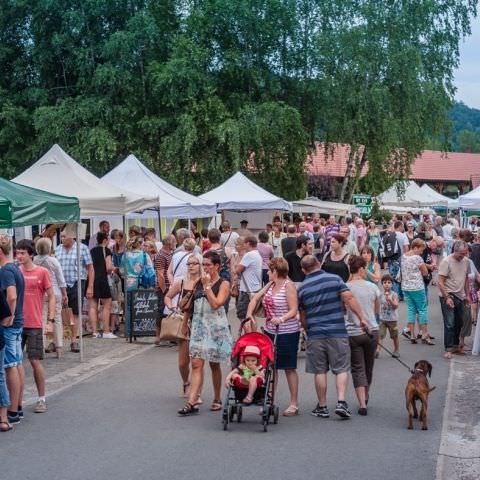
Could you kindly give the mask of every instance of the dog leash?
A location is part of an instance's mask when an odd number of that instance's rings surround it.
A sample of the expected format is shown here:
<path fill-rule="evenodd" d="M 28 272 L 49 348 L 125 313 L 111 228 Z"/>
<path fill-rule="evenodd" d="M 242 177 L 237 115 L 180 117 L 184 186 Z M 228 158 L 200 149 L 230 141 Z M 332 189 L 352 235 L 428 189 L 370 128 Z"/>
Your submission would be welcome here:
<path fill-rule="evenodd" d="M 415 373 L 413 369 L 411 368 L 399 358 L 394 356 L 392 352 L 381 344 L 379 343 L 377 344 L 383 349 L 402 365 L 409 370 L 410 373 Z"/>
<path fill-rule="evenodd" d="M 409 372 L 413 374 L 415 371 L 399 358 L 394 356 L 393 352 L 392 352 L 380 343 L 377 344 L 384 350 L 393 358 L 396 360 L 402 365 L 409 370 Z M 367 335 L 371 338 L 373 338 L 373 336 L 370 331 L 366 330 Z"/>

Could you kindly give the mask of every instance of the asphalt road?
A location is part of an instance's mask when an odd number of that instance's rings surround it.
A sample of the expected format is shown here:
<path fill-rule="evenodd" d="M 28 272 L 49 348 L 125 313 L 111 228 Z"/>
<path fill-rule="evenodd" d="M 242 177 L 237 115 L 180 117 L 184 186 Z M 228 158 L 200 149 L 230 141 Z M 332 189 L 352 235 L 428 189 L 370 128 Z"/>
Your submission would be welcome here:
<path fill-rule="evenodd" d="M 442 325 L 436 289 L 431 292 L 430 325 L 438 344 L 434 347 L 401 342 L 402 359 L 412 365 L 416 360 L 427 359 L 433 363 L 432 383 L 438 388 L 430 395 L 429 431 L 421 431 L 417 422 L 413 431 L 407 430 L 404 389 L 410 373 L 396 361 L 383 353 L 375 365 L 373 386 L 367 418 L 358 416 L 353 387 L 349 387 L 349 403 L 354 413 L 350 420 L 315 418 L 309 414 L 316 403 L 312 377 L 304 373 L 304 358 L 300 357 L 300 416 L 291 418 L 280 417 L 279 425 L 271 425 L 267 434 L 262 431 L 256 407 L 244 408 L 244 423 L 231 425 L 229 432 L 222 431 L 221 414 L 209 412 L 207 407 L 212 399 L 208 374 L 203 397 L 206 405 L 197 417 L 178 418 L 175 411 L 184 404 L 179 395 L 180 385 L 176 368 L 175 349 L 153 348 L 49 399 L 49 412 L 42 415 L 26 412 L 26 418 L 14 431 L 0 436 L 1 478 L 62 480 L 109 479 L 219 479 L 244 480 L 249 478 L 278 479 L 306 478 L 325 479 L 350 478 L 376 480 L 434 480 L 440 438 L 448 370 L 447 361 L 442 358 L 441 334 Z M 281 409 L 286 408 L 288 399 L 285 379 L 281 374 L 278 399 Z M 332 412 L 335 405 L 334 382 L 330 378 L 329 406 Z M 403 304 L 400 318 L 405 318 Z"/>

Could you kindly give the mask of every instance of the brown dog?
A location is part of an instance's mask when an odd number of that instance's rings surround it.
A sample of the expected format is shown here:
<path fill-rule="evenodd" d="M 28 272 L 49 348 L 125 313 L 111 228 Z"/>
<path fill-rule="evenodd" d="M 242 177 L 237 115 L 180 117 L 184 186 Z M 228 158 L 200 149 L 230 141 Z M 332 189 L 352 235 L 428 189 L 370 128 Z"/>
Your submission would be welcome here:
<path fill-rule="evenodd" d="M 431 378 L 432 366 L 427 360 L 420 360 L 415 364 L 413 373 L 407 384 L 405 391 L 406 402 L 406 406 L 408 413 L 408 429 L 413 429 L 413 418 L 418 418 L 418 414 L 416 406 L 416 400 L 420 400 L 422 404 L 419 418 L 422 423 L 422 430 L 428 430 L 427 421 L 428 394 L 436 388 L 434 387 L 429 387 L 427 375 Z"/>

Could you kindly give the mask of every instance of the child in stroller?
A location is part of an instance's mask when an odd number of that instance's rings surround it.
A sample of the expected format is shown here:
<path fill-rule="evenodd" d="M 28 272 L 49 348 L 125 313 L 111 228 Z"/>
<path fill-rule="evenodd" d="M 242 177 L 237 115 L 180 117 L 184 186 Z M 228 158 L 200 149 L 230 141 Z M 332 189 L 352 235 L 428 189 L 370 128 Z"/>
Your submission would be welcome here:
<path fill-rule="evenodd" d="M 243 404 L 251 404 L 253 401 L 254 395 L 257 389 L 262 387 L 265 374 L 260 362 L 261 353 L 259 348 L 254 345 L 247 345 L 244 349 L 240 364 L 230 372 L 226 378 L 225 384 L 227 389 L 231 386 L 242 389 L 248 389 L 248 393 L 243 400 Z"/>

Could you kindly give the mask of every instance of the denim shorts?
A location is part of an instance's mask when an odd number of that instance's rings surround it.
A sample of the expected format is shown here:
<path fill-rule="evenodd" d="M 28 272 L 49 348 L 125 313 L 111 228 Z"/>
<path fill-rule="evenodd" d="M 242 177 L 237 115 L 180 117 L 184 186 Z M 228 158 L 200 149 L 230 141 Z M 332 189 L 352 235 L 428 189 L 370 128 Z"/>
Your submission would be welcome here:
<path fill-rule="evenodd" d="M 21 365 L 23 359 L 22 348 L 22 327 L 16 328 L 13 327 L 3 328 L 5 344 L 4 367 L 5 369 Z"/>
<path fill-rule="evenodd" d="M 9 392 L 6 385 L 4 366 L 4 355 L 5 351 L 3 347 L 0 351 L 0 407 L 7 407 L 10 405 L 10 401 Z"/>

